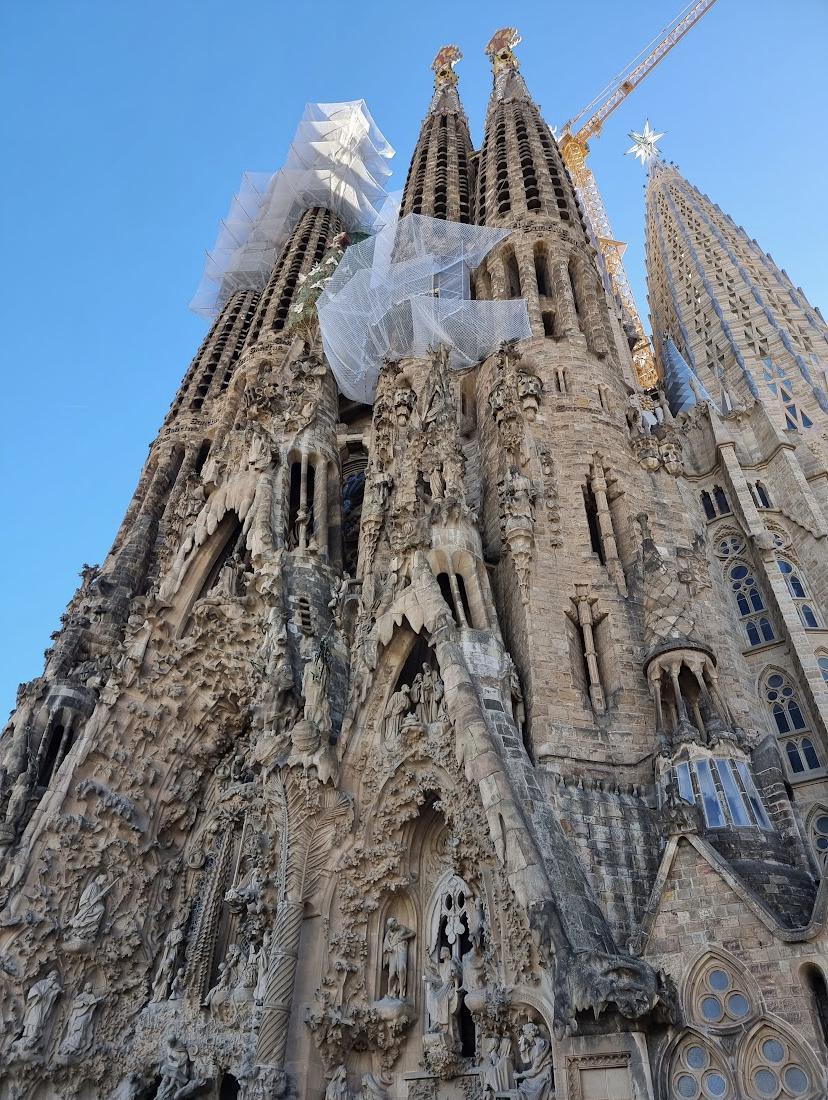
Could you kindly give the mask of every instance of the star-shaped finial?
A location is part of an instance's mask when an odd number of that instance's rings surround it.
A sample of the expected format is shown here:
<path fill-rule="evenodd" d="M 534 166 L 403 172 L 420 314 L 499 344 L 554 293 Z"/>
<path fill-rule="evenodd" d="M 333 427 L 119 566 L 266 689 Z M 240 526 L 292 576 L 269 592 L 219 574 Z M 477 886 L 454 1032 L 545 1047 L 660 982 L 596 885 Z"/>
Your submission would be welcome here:
<path fill-rule="evenodd" d="M 630 131 L 628 136 L 634 143 L 625 155 L 632 154 L 644 164 L 659 153 L 656 148 L 657 141 L 664 136 L 664 133 L 656 133 L 651 126 L 647 119 L 642 132 Z"/>

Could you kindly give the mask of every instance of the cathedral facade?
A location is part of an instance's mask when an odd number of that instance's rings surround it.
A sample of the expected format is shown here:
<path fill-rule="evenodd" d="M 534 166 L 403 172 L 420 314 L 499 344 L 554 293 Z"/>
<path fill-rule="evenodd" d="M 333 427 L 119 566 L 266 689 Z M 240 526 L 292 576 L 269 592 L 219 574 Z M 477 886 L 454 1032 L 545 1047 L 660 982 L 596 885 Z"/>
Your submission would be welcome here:
<path fill-rule="evenodd" d="M 182 1100 L 186 1097 L 334 1100 L 623 1100 L 824 1098 L 828 1093 L 828 886 L 828 552 L 828 327 L 782 270 L 674 167 L 652 159 L 647 188 L 647 262 L 660 388 L 643 391 L 634 372 L 629 326 L 611 293 L 554 138 L 527 89 L 508 34 L 492 40 L 493 86 L 481 149 L 473 148 L 449 49 L 437 56 L 435 89 L 412 159 L 399 214 L 504 231 L 470 277 L 474 303 L 525 302 L 531 334 L 458 369 L 446 346 L 382 362 L 372 403 L 349 399 L 336 384 L 307 295 L 321 266 L 341 258 L 347 226 L 335 208 L 304 209 L 261 288 L 228 294 L 169 411 L 107 560 L 85 570 L 38 678 L 24 685 L 0 744 L 0 1094 L 2 1100 Z"/>

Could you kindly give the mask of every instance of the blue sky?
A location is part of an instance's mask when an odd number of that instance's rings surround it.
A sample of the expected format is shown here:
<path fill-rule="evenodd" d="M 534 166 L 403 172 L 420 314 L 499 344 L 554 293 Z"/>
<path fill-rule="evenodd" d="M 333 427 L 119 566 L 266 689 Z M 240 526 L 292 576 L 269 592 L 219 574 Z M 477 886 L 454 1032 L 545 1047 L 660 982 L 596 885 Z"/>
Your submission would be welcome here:
<path fill-rule="evenodd" d="M 17 684 L 42 672 L 42 652 L 75 585 L 81 563 L 102 561 L 124 512 L 149 446 L 204 331 L 204 322 L 187 310 L 208 248 L 243 171 L 278 168 L 305 102 L 364 98 L 397 153 L 394 186 L 401 186 L 431 88 L 429 65 L 438 47 L 451 41 L 461 46 L 460 90 L 478 145 L 491 81 L 483 49 L 491 33 L 506 21 L 520 28 L 522 71 L 548 122 L 559 125 L 586 104 L 677 13 L 683 0 L 492 3 L 487 0 L 289 4 L 275 0 L 35 0 L 0 4 L 0 94 L 2 98 L 2 289 L 5 410 L 1 458 L 4 525 L 0 567 L 0 710 L 12 707 Z M 614 115 L 593 147 L 592 163 L 618 238 L 629 242 L 628 271 L 643 308 L 643 171 L 625 152 L 628 131 L 648 116 L 665 137 L 665 154 L 768 249 L 823 312 L 828 304 L 823 202 L 826 171 L 824 60 L 828 36 L 826 0 L 721 0 Z"/>

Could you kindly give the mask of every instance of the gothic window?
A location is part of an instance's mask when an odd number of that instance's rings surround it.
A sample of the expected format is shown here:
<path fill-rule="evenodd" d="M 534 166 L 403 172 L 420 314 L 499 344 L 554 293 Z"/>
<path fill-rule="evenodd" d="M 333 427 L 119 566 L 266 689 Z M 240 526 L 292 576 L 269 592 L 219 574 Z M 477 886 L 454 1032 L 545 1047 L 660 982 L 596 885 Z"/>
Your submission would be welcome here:
<path fill-rule="evenodd" d="M 807 965 L 803 971 L 803 975 L 806 987 L 810 995 L 812 1006 L 824 1044 L 828 1048 L 828 988 L 822 971 L 813 965 Z"/>
<path fill-rule="evenodd" d="M 546 256 L 542 247 L 536 246 L 534 253 L 534 261 L 537 289 L 539 296 L 548 297 L 550 293 L 546 262 Z"/>
<path fill-rule="evenodd" d="M 763 360 L 763 373 L 768 389 L 783 409 L 787 430 L 797 430 L 812 427 L 812 422 L 804 411 L 798 408 L 794 400 L 792 383 L 783 368 L 768 357 Z"/>
<path fill-rule="evenodd" d="M 713 1100 L 732 1100 L 735 1096 L 732 1081 L 723 1062 L 713 1050 L 694 1033 L 690 1033 L 679 1045 L 674 1055 L 670 1077 L 670 1096 L 683 1100 L 699 1100 L 704 1097 Z"/>
<path fill-rule="evenodd" d="M 743 1061 L 742 1076 L 745 1093 L 752 1100 L 797 1100 L 814 1096 L 814 1074 L 804 1053 L 793 1040 L 789 1039 L 776 1029 L 766 1026 L 761 1028 L 751 1041 Z"/>
<path fill-rule="evenodd" d="M 599 523 L 597 502 L 591 487 L 588 481 L 582 488 L 591 549 L 597 556 L 602 565 L 606 564 L 605 552 Z"/>
<path fill-rule="evenodd" d="M 72 720 L 70 716 L 61 720 L 53 713 L 43 735 L 38 753 L 37 772 L 37 787 L 47 787 L 53 775 L 73 744 Z"/>
<path fill-rule="evenodd" d="M 731 510 L 725 491 L 720 486 L 716 485 L 713 491 L 713 497 L 716 507 L 717 513 L 720 515 L 730 514 Z"/>
<path fill-rule="evenodd" d="M 475 954 L 474 943 L 480 951 L 483 929 L 483 910 L 467 883 L 456 874 L 452 873 L 443 878 L 436 888 L 429 904 L 427 921 L 428 937 L 427 949 L 430 969 L 442 977 L 451 968 L 458 981 L 465 980 L 468 964 Z M 465 1003 L 465 998 L 461 998 L 454 1009 L 447 1009 L 454 1018 L 447 1027 L 448 1036 L 459 1040 L 462 1056 L 473 1057 L 476 1049 L 475 1027 L 471 1014 Z M 426 996 L 427 1015 L 431 1014 Z"/>
<path fill-rule="evenodd" d="M 505 252 L 504 260 L 506 287 L 505 285 L 506 298 L 511 299 L 517 299 L 522 298 L 520 274 L 517 260 L 513 251 L 510 249 Z"/>
<path fill-rule="evenodd" d="M 708 1028 L 715 1029 L 730 1028 L 747 1020 L 755 1011 L 747 984 L 734 966 L 730 965 L 722 957 L 712 956 L 701 966 L 691 987 L 689 1007 L 694 1018 Z"/>
<path fill-rule="evenodd" d="M 774 721 L 777 733 L 785 753 L 790 771 L 795 777 L 822 767 L 813 735 L 809 727 L 793 687 L 787 677 L 780 673 L 774 672 L 767 677 L 765 688 L 765 696 Z"/>
<path fill-rule="evenodd" d="M 811 843 L 819 863 L 824 867 L 828 864 L 828 810 L 821 806 L 811 819 L 809 828 Z"/>
<path fill-rule="evenodd" d="M 800 618 L 804 626 L 809 629 L 819 629 L 819 623 L 815 613 L 813 603 L 799 572 L 789 560 L 779 557 L 777 564 L 785 580 L 789 593 L 793 600 Z"/>
<path fill-rule="evenodd" d="M 727 574 L 728 581 L 733 594 L 749 647 L 755 647 L 775 640 L 774 630 L 767 614 L 765 604 L 754 575 L 747 565 L 742 562 L 736 562 L 730 568 Z"/>
<path fill-rule="evenodd" d="M 818 658 L 818 664 L 823 680 L 828 684 L 828 655 L 820 655 Z"/>
<path fill-rule="evenodd" d="M 715 553 L 721 558 L 732 558 L 744 553 L 745 547 L 745 540 L 739 533 L 728 533 L 717 541 L 715 545 Z"/>
<path fill-rule="evenodd" d="M 754 782 L 749 766 L 746 761 L 721 758 L 701 758 L 691 762 L 681 762 L 676 765 L 674 772 L 680 798 L 689 803 L 700 804 L 708 827 L 713 828 L 757 826 L 768 832 L 773 828 Z"/>
<path fill-rule="evenodd" d="M 342 488 L 341 492 L 343 563 L 344 570 L 352 576 L 356 576 L 359 548 L 359 540 L 361 517 L 365 486 L 365 475 L 368 459 L 367 453 L 362 445 L 351 444 L 342 462 Z"/>
<path fill-rule="evenodd" d="M 200 474 L 205 464 L 210 452 L 211 446 L 211 440 L 205 438 L 200 445 L 194 464 L 194 471 L 196 475 Z"/>
<path fill-rule="evenodd" d="M 752 493 L 754 500 L 758 507 L 763 508 L 771 508 L 772 506 L 770 498 L 767 489 L 761 481 L 756 481 L 752 486 Z"/>
<path fill-rule="evenodd" d="M 713 489 L 712 493 L 705 490 L 701 494 L 701 503 L 707 519 L 711 520 L 718 517 L 731 514 L 731 510 L 727 496 L 724 490 L 720 486 L 716 485 Z"/>

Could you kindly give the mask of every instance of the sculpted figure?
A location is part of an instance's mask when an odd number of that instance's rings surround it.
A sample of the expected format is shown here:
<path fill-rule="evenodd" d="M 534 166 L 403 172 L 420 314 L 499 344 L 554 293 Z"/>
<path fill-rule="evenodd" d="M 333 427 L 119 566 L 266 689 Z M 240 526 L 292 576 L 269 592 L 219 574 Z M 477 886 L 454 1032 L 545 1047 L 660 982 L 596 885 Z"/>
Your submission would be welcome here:
<path fill-rule="evenodd" d="M 429 475 L 429 484 L 432 500 L 442 500 L 445 494 L 446 484 L 442 471 L 442 467 L 439 465 L 433 469 Z"/>
<path fill-rule="evenodd" d="M 460 962 L 453 957 L 450 949 L 445 946 L 441 948 L 438 974 L 426 977 L 426 1004 L 428 1016 L 428 1032 L 445 1034 L 449 1049 L 456 1049 L 459 1041 L 459 1031 L 457 1017 L 460 1002 L 459 995 L 462 973 Z"/>
<path fill-rule="evenodd" d="M 222 1006 L 230 999 L 235 976 L 234 968 L 224 961 L 219 966 L 217 982 L 209 991 L 205 999 L 205 1004 L 214 1018 L 219 1017 Z"/>
<path fill-rule="evenodd" d="M 4 834 L 13 836 L 24 814 L 30 793 L 31 787 L 28 770 L 24 770 L 17 778 L 10 792 L 6 809 Z"/>
<path fill-rule="evenodd" d="M 390 698 L 385 716 L 384 733 L 384 741 L 392 746 L 398 743 L 403 717 L 408 711 L 411 704 L 410 694 L 411 690 L 408 685 L 402 685 L 399 690 L 393 693 Z"/>
<path fill-rule="evenodd" d="M 105 999 L 105 994 L 95 996 L 91 982 L 87 982 L 80 993 L 73 999 L 69 1016 L 58 1051 L 59 1057 L 67 1059 L 84 1053 L 90 1044 L 92 1019 L 97 1005 Z"/>
<path fill-rule="evenodd" d="M 527 1068 L 515 1074 L 520 1100 L 549 1100 L 554 1086 L 554 1079 L 550 1043 L 542 1034 L 537 1025 L 531 1021 L 523 1026 L 518 1044 L 521 1057 Z"/>
<path fill-rule="evenodd" d="M 495 1036 L 491 1038 L 489 1048 L 481 1068 L 480 1077 L 483 1092 L 485 1096 L 493 1096 L 497 1094 L 514 1090 L 514 1068 L 512 1054 L 512 1039 L 506 1035 L 499 1038 Z"/>
<path fill-rule="evenodd" d="M 325 1090 L 325 1100 L 348 1100 L 347 1076 L 345 1064 L 339 1064 Z"/>
<path fill-rule="evenodd" d="M 327 696 L 328 670 L 321 648 L 304 666 L 302 688 L 304 703 L 304 719 L 322 733 L 329 733 L 331 729 L 330 703 Z"/>
<path fill-rule="evenodd" d="M 30 1056 L 36 1053 L 41 1044 L 56 1001 L 62 992 L 62 988 L 58 972 L 54 969 L 44 978 L 32 985 L 26 997 L 22 1034 L 13 1045 L 14 1052 L 23 1057 Z"/>
<path fill-rule="evenodd" d="M 68 927 L 71 931 L 71 940 L 81 943 L 90 943 L 96 939 L 105 913 L 105 897 L 115 882 L 107 884 L 105 874 L 99 874 L 88 884 L 81 895 L 76 913 L 69 923 Z"/>
<path fill-rule="evenodd" d="M 175 925 L 166 938 L 162 951 L 158 970 L 153 986 L 152 1002 L 160 1002 L 167 998 L 172 980 L 177 968 L 179 953 L 185 938 L 182 920 Z"/>
<path fill-rule="evenodd" d="M 207 1083 L 205 1079 L 196 1079 L 193 1074 L 193 1067 L 187 1049 L 176 1036 L 169 1038 L 167 1052 L 159 1067 L 161 1081 L 154 1100 L 181 1100 L 196 1095 Z"/>
<path fill-rule="evenodd" d="M 409 943 L 415 936 L 415 932 L 400 922 L 394 917 L 389 917 L 386 922 L 383 946 L 383 961 L 388 971 L 388 996 L 402 1000 L 406 999 Z"/>

